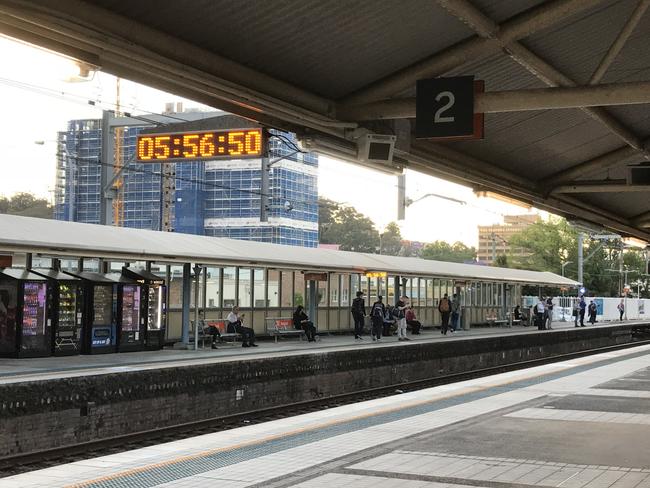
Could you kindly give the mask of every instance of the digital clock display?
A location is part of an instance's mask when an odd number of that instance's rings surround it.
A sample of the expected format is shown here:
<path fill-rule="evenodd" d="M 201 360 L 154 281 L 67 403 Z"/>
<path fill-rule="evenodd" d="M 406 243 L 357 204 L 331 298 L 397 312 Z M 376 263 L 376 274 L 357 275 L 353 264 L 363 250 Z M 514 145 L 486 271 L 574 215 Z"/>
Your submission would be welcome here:
<path fill-rule="evenodd" d="M 235 129 L 212 131 L 173 133 L 149 134 L 138 135 L 136 159 L 137 162 L 151 162 L 192 160 L 203 159 L 234 159 L 262 157 L 265 144 L 263 140 L 264 134 L 262 128 L 254 129 Z"/>

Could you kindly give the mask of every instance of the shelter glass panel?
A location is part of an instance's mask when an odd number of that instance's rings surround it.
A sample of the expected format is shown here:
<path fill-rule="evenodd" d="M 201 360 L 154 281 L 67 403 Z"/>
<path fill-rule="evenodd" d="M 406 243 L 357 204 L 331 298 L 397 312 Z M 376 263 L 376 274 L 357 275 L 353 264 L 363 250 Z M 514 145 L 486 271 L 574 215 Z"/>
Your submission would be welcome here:
<path fill-rule="evenodd" d="M 236 267 L 224 267 L 223 270 L 223 306 L 224 310 L 228 310 L 235 306 L 235 293 L 236 271 Z"/>
<path fill-rule="evenodd" d="M 350 275 L 346 274 L 341 275 L 340 296 L 340 303 L 341 307 L 346 307 L 351 304 L 350 297 Z"/>
<path fill-rule="evenodd" d="M 304 274 L 299 272 L 294 273 L 295 278 L 294 291 L 294 302 L 292 308 L 296 308 L 298 305 L 307 306 L 307 301 L 305 285 Z"/>
<path fill-rule="evenodd" d="M 208 267 L 207 270 L 206 293 L 206 306 L 209 308 L 218 308 L 220 303 L 221 290 L 220 289 L 220 280 L 221 268 L 213 267 Z"/>
<path fill-rule="evenodd" d="M 264 269 L 253 269 L 253 303 L 255 308 L 267 308 L 267 303 L 265 295 L 265 284 Z"/>
<path fill-rule="evenodd" d="M 316 284 L 318 290 L 318 294 L 317 298 L 319 307 L 326 307 L 328 303 L 328 284 L 331 278 L 331 275 L 328 275 L 328 279 L 325 281 L 317 281 Z M 309 289 L 307 289 L 307 294 L 309 294 Z"/>
<path fill-rule="evenodd" d="M 183 266 L 174 265 L 170 267 L 170 280 L 168 285 L 169 287 L 169 308 L 180 308 L 182 305 L 182 278 Z"/>
<path fill-rule="evenodd" d="M 431 308 L 434 304 L 433 299 L 434 301 L 434 279 L 427 279 L 426 282 L 427 291 L 426 294 L 426 306 Z"/>
<path fill-rule="evenodd" d="M 248 268 L 239 268 L 239 297 L 238 295 L 239 306 L 243 308 L 247 308 L 251 306 L 251 270 Z"/>
<path fill-rule="evenodd" d="M 281 271 L 281 291 L 282 297 L 281 306 L 284 308 L 293 308 L 294 296 L 293 285 L 294 276 L 294 272 L 290 271 Z"/>
<path fill-rule="evenodd" d="M 368 290 L 369 286 L 368 279 L 365 275 L 360 275 L 360 286 L 359 290 L 364 292 L 367 297 L 368 293 Z"/>
<path fill-rule="evenodd" d="M 340 281 L 341 275 L 337 274 L 331 274 L 330 277 L 330 307 L 338 307 L 339 303 L 340 293 Z"/>
<path fill-rule="evenodd" d="M 369 278 L 368 280 L 369 290 L 366 301 L 369 301 L 374 299 L 378 294 L 378 278 Z"/>
<path fill-rule="evenodd" d="M 386 304 L 395 304 L 394 281 L 395 277 L 393 276 L 387 276 L 386 281 L 386 296 L 384 302 Z"/>
<path fill-rule="evenodd" d="M 360 290 L 361 284 L 360 285 L 361 280 L 361 276 L 358 274 L 352 274 L 351 277 L 351 281 L 350 300 L 353 300 L 356 296 L 356 292 Z"/>

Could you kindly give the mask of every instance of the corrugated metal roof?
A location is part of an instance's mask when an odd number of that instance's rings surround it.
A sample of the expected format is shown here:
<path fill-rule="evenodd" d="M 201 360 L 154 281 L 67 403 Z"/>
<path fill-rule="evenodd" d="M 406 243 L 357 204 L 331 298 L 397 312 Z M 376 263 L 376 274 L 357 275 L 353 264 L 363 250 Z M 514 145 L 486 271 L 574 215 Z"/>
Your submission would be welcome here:
<path fill-rule="evenodd" d="M 0 240 L 0 249 L 11 250 L 15 249 L 60 255 L 107 257 L 117 260 L 148 260 L 166 262 L 197 262 L 203 264 L 226 264 L 246 266 L 265 266 L 308 270 L 319 269 L 346 272 L 384 271 L 393 274 L 433 276 L 491 281 L 501 281 L 563 286 L 576 286 L 575 281 L 550 273 L 435 261 L 413 258 L 367 254 L 321 249 L 306 248 L 238 240 L 85 224 L 6 215 L 0 215 L 0 226 L 3 230 Z"/>
<path fill-rule="evenodd" d="M 351 2 L 336 0 L 275 0 L 266 2 L 254 0 L 219 0 L 186 2 L 153 0 L 91 0 L 93 4 L 107 8 L 262 72 L 330 98 L 340 97 L 449 46 L 473 34 L 466 25 L 452 18 L 434 2 L 427 0 L 358 0 Z"/>

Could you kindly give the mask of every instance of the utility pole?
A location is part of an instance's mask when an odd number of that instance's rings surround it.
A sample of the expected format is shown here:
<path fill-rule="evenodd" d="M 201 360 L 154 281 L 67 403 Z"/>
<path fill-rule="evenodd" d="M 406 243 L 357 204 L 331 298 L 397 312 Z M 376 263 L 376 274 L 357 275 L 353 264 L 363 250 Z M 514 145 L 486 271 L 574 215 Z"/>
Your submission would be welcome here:
<path fill-rule="evenodd" d="M 583 251 L 583 243 L 584 235 L 582 232 L 578 232 L 578 236 L 577 240 L 578 246 L 578 279 L 579 285 L 581 288 L 584 284 L 583 277 L 583 268 L 584 264 Z"/>

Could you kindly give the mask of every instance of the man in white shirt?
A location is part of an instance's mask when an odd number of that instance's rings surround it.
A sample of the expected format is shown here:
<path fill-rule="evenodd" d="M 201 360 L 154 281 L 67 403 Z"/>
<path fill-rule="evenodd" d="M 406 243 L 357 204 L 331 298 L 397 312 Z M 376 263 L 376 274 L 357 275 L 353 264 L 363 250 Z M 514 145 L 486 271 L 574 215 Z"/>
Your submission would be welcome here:
<path fill-rule="evenodd" d="M 538 328 L 538 330 L 546 330 L 545 323 L 546 319 L 545 312 L 545 303 L 543 298 L 540 296 L 538 302 L 536 306 L 536 317 Z"/>
<path fill-rule="evenodd" d="M 228 325 L 228 332 L 234 331 L 242 335 L 243 339 L 242 347 L 256 347 L 254 330 L 252 328 L 244 327 L 243 322 L 244 314 L 239 314 L 239 306 L 234 306 L 227 317 Z"/>

